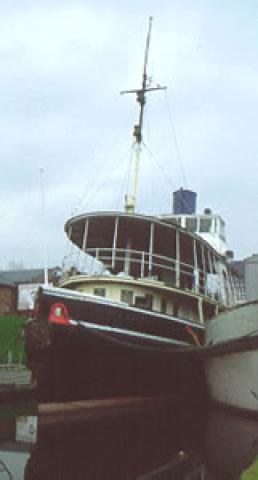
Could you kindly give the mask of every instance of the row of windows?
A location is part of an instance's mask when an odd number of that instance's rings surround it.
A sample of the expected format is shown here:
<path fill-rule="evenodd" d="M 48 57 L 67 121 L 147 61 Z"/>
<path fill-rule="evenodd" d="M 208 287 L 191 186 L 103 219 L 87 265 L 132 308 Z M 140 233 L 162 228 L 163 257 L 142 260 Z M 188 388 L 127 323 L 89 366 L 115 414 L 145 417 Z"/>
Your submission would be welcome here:
<path fill-rule="evenodd" d="M 151 310 L 153 309 L 153 296 L 149 294 L 147 294 L 143 296 L 135 296 L 135 301 L 134 298 L 133 292 L 132 290 L 122 289 L 120 299 L 124 302 L 137 307 L 146 309 Z M 107 289 L 98 287 L 94 289 L 94 295 L 105 297 L 106 295 L 106 290 Z M 161 312 L 163 313 L 167 313 L 167 300 L 163 297 L 161 300 Z"/>
<path fill-rule="evenodd" d="M 93 292 L 94 294 L 95 295 L 105 297 L 106 295 L 106 289 L 104 288 L 95 288 Z"/>
<path fill-rule="evenodd" d="M 225 224 L 221 219 L 217 217 L 207 218 L 208 217 L 178 217 L 178 223 L 183 226 L 188 230 L 193 233 L 218 233 L 220 237 L 223 241 L 225 238 Z M 185 225 L 184 222 L 184 218 L 185 218 Z"/>
<path fill-rule="evenodd" d="M 186 229 L 194 233 L 198 231 L 201 233 L 205 233 L 212 232 L 212 220 L 214 219 L 208 218 L 200 218 L 199 225 L 199 227 L 197 223 L 197 218 L 195 217 L 196 218 L 187 217 L 186 220 Z"/>

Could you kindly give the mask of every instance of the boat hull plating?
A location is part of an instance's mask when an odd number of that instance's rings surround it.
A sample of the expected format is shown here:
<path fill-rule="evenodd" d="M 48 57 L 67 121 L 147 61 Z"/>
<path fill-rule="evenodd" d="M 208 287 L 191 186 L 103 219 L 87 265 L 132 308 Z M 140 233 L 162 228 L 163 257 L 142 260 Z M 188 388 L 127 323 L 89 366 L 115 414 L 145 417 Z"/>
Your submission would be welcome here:
<path fill-rule="evenodd" d="M 212 319 L 208 325 L 205 337 L 210 344 L 203 347 L 203 356 L 205 374 L 207 382 L 209 394 L 213 402 L 226 406 L 257 414 L 258 412 L 258 379 L 257 375 L 258 357 L 258 302 L 256 301 L 240 305 Z"/>
<path fill-rule="evenodd" d="M 48 321 L 48 312 L 53 301 L 65 301 L 65 295 L 57 297 L 41 292 L 39 296 L 39 313 L 37 319 L 29 322 L 25 330 L 25 341 L 28 363 L 38 384 L 38 400 L 43 401 L 55 401 L 104 398 L 123 396 L 134 396 L 181 393 L 192 395 L 201 386 L 202 382 L 198 360 L 194 359 L 191 348 L 187 351 L 190 343 L 174 339 L 165 334 L 168 327 L 164 319 L 148 315 L 148 311 L 131 318 L 131 326 L 124 308 L 124 315 L 116 313 L 115 305 L 111 305 L 113 325 L 107 324 L 109 316 L 104 314 L 103 303 L 100 307 L 99 317 L 95 315 L 95 320 L 88 314 L 92 305 L 90 301 L 80 305 L 80 315 L 84 317 L 84 321 L 75 320 L 75 315 L 69 326 Z M 71 314 L 76 313 L 76 299 L 71 299 L 68 308 Z M 182 338 L 189 336 L 184 329 L 186 324 L 178 322 L 177 328 L 182 329 Z M 96 299 L 94 299 L 96 309 Z"/>
<path fill-rule="evenodd" d="M 227 353 L 217 357 L 213 357 L 206 360 L 205 370 L 210 396 L 213 401 L 222 405 L 239 409 L 255 413 L 258 413 L 258 379 L 257 375 L 258 357 L 258 349 L 251 351 L 244 351 L 233 353 Z"/>

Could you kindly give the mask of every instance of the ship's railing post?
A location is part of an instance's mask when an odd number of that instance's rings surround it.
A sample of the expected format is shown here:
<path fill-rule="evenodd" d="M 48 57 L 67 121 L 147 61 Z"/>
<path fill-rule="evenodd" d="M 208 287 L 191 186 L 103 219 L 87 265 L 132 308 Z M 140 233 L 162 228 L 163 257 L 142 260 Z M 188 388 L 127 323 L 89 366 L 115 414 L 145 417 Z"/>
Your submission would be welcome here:
<path fill-rule="evenodd" d="M 179 230 L 176 230 L 176 287 L 179 288 L 180 288 L 180 234 Z"/>
<path fill-rule="evenodd" d="M 195 265 L 180 261 L 179 252 L 176 259 L 152 253 L 149 259 L 150 252 L 134 250 L 130 248 L 123 249 L 117 248 L 87 248 L 85 253 L 93 258 L 93 265 L 95 259 L 104 263 L 106 269 L 114 265 L 118 274 L 117 266 L 121 264 L 124 273 L 128 275 L 132 274 L 136 278 L 145 278 L 145 276 L 153 276 L 166 285 L 189 290 L 196 294 L 200 293 L 207 297 L 225 304 L 229 302 L 229 287 L 228 282 L 231 281 L 231 289 L 233 281 L 225 270 L 225 266 L 219 257 L 211 257 L 211 252 L 207 252 L 208 271 L 199 268 L 196 260 Z M 202 261 L 204 268 L 206 262 Z M 220 283 L 217 281 L 221 278 Z M 149 268 L 151 263 L 151 269 Z"/>
<path fill-rule="evenodd" d="M 193 243 L 194 261 L 194 288 L 197 293 L 199 293 L 199 282 L 200 282 L 198 264 L 197 249 L 196 244 L 196 240 L 194 237 Z"/>
<path fill-rule="evenodd" d="M 208 256 L 209 272 L 212 276 L 214 273 L 212 261 L 211 254 L 209 250 L 208 252 Z M 211 298 L 214 299 L 215 299 L 215 294 L 213 286 L 212 285 L 211 292 Z"/>
<path fill-rule="evenodd" d="M 112 255 L 112 260 L 111 264 L 113 269 L 115 265 L 115 257 L 116 251 L 117 237 L 118 229 L 119 217 L 116 217 L 115 221 L 114 232 L 113 238 Z"/>
<path fill-rule="evenodd" d="M 151 276 L 152 272 L 153 265 L 152 264 L 153 246 L 154 238 L 154 225 L 155 224 L 151 223 L 150 228 L 149 249 L 149 257 L 148 270 L 149 276 Z"/>
<path fill-rule="evenodd" d="M 203 300 L 200 296 L 198 299 L 198 308 L 199 322 L 202 324 L 204 324 L 204 320 L 203 307 Z"/>
<path fill-rule="evenodd" d="M 129 242 L 128 243 L 127 248 L 125 249 L 124 266 L 124 272 L 128 275 L 130 275 L 130 271 L 131 255 L 131 246 Z"/>
<path fill-rule="evenodd" d="M 142 251 L 141 258 L 141 278 L 145 277 L 144 276 L 145 258 L 145 253 L 146 252 Z"/>
<path fill-rule="evenodd" d="M 202 259 L 202 263 L 203 281 L 203 294 L 206 295 L 207 295 L 208 290 L 207 287 L 207 274 L 206 259 L 205 255 L 204 244 L 202 243 L 201 249 Z"/>
<path fill-rule="evenodd" d="M 82 244 L 82 248 L 83 252 L 85 252 L 87 244 L 88 231 L 88 227 L 89 219 L 87 218 L 85 222 L 83 238 Z"/>

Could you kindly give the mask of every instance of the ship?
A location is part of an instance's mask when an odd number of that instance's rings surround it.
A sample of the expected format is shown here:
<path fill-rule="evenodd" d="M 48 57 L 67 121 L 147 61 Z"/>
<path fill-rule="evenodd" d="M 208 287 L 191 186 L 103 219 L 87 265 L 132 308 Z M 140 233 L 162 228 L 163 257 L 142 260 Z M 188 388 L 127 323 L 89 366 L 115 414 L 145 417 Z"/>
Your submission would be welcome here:
<path fill-rule="evenodd" d="M 207 387 L 207 392 L 210 399 L 213 403 L 225 407 L 257 416 L 258 412 L 258 383 L 256 374 L 258 362 L 258 299 L 250 301 L 243 302 L 221 313 L 212 319 L 207 326 L 205 337 L 205 344 L 202 348 L 201 352 Z"/>
<path fill-rule="evenodd" d="M 27 322 L 24 334 L 27 363 L 37 384 L 38 397 L 41 402 L 120 397 L 170 395 L 181 393 L 191 398 L 202 393 L 203 375 L 198 356 L 194 355 L 195 347 L 203 343 L 205 326 L 210 319 L 236 302 L 237 282 L 230 264 L 225 255 L 204 236 L 209 232 L 219 241 L 224 238 L 224 223 L 221 218 L 208 211 L 199 216 L 195 214 L 195 193 L 181 188 L 174 195 L 175 208 L 172 214 L 146 215 L 137 213 L 135 209 L 139 166 L 142 144 L 143 115 L 147 94 L 165 87 L 151 87 L 148 82 L 147 67 L 152 21 L 150 17 L 145 50 L 141 88 L 122 92 L 136 94 L 139 110 L 138 121 L 134 128 L 134 155 L 130 188 L 125 198 L 124 211 L 87 212 L 68 219 L 65 225 L 65 231 L 70 241 L 85 260 L 85 265 L 95 265 L 91 272 L 84 270 L 83 262 L 62 274 L 58 286 L 41 285 L 37 293 L 33 317 Z"/>
<path fill-rule="evenodd" d="M 257 255 L 253 255 L 238 263 L 238 267 L 242 262 L 244 273 L 242 294 L 238 303 L 230 308 L 221 312 L 208 323 L 205 333 L 205 341 L 201 351 L 204 371 L 207 384 L 207 392 L 212 403 L 241 412 L 258 416 L 258 384 L 256 372 L 258 363 L 258 319 L 257 262 Z"/>

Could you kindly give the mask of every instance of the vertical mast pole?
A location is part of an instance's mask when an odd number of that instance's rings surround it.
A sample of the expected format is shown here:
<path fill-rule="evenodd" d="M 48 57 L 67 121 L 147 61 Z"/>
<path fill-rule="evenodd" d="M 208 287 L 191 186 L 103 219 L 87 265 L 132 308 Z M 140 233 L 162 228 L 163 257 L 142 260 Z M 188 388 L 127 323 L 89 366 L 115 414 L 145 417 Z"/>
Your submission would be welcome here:
<path fill-rule="evenodd" d="M 125 213 L 134 213 L 135 209 L 137 186 L 138 182 L 140 158 L 141 154 L 142 136 L 143 120 L 144 108 L 146 101 L 146 92 L 156 90 L 163 89 L 167 87 L 147 87 L 147 68 L 150 42 L 152 26 L 152 17 L 149 17 L 149 23 L 144 56 L 144 62 L 142 80 L 142 84 L 140 89 L 122 91 L 121 93 L 135 93 L 137 101 L 139 104 L 139 112 L 138 123 L 134 127 L 133 135 L 135 138 L 135 151 L 133 159 L 131 174 L 131 184 L 129 193 L 125 197 Z"/>

